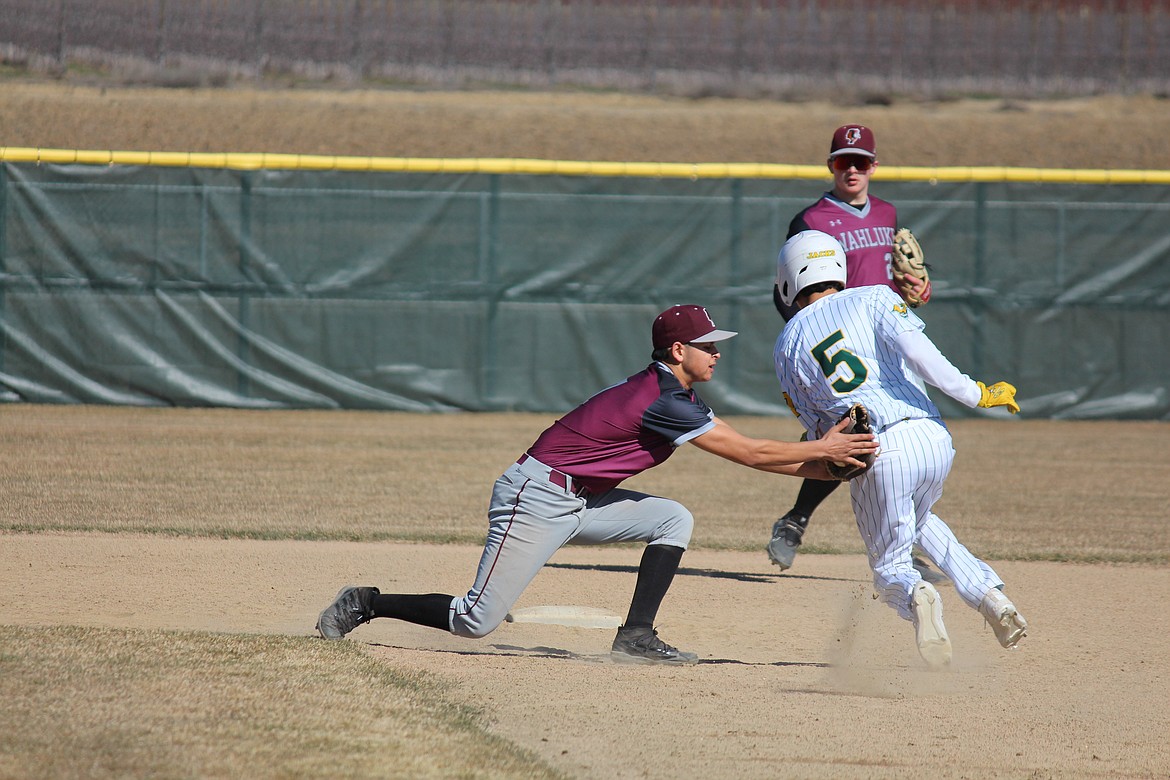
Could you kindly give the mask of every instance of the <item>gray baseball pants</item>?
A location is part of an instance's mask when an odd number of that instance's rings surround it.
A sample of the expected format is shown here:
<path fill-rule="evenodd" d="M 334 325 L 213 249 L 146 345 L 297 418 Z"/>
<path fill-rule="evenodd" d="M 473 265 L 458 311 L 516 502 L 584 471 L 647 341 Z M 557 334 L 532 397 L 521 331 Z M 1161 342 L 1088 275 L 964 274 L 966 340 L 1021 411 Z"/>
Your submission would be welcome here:
<path fill-rule="evenodd" d="M 594 496 L 580 491 L 571 478 L 527 456 L 507 469 L 494 485 L 488 516 L 490 526 L 474 584 L 466 595 L 453 599 L 450 610 L 450 631 L 458 636 L 483 637 L 495 629 L 504 619 L 527 586 L 558 549 L 567 544 L 593 545 L 637 541 L 687 548 L 694 527 L 690 511 L 676 501 L 618 488 Z"/>

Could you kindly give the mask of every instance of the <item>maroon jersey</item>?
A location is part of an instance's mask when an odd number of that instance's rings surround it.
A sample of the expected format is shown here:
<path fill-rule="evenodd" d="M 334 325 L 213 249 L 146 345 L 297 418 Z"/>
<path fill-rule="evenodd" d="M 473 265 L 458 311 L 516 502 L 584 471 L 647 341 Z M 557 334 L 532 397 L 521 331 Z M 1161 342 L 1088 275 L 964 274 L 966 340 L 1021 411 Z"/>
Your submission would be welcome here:
<path fill-rule="evenodd" d="M 833 236 L 840 242 L 846 253 L 847 288 L 875 285 L 886 285 L 901 294 L 893 279 L 890 262 L 897 221 L 896 208 L 890 203 L 870 195 L 864 207 L 857 208 L 838 199 L 827 191 L 819 200 L 796 215 L 790 224 L 788 238 L 805 229 L 817 230 Z"/>
<path fill-rule="evenodd" d="M 694 391 L 685 389 L 667 366 L 657 362 L 619 384 L 603 390 L 555 422 L 541 434 L 528 451 L 529 455 L 544 464 L 565 473 L 593 493 L 608 491 L 625 479 L 663 462 L 680 446 L 714 427 L 714 413 Z"/>

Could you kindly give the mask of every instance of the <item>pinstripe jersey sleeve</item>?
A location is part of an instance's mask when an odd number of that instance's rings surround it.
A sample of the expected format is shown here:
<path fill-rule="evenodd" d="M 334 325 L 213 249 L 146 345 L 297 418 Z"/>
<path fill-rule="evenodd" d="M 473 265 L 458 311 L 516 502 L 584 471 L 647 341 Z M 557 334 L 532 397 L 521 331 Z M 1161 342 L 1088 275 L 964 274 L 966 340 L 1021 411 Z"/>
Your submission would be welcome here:
<path fill-rule="evenodd" d="M 925 323 L 904 304 L 900 296 L 884 285 L 849 289 L 829 295 L 800 310 L 787 324 L 777 340 L 774 356 L 778 379 L 790 405 L 810 435 L 820 437 L 854 402 L 866 405 L 876 430 L 903 419 L 940 417 L 938 409 L 913 378 L 895 344 L 900 333 L 923 330 Z"/>

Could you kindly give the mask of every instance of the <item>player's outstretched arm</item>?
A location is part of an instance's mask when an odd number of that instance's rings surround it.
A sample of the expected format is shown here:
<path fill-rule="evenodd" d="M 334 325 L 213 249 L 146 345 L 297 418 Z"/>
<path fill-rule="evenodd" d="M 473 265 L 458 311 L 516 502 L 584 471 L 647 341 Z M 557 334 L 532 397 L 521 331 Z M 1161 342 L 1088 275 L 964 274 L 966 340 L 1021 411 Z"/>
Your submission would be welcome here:
<path fill-rule="evenodd" d="M 981 393 L 975 381 L 955 367 L 938 349 L 930 339 L 921 331 L 909 331 L 897 335 L 896 345 L 911 369 L 929 384 L 941 390 L 952 398 L 973 409 L 980 399 Z"/>
<path fill-rule="evenodd" d="M 1008 382 L 1000 382 L 990 385 L 975 381 L 952 365 L 921 330 L 901 333 L 897 338 L 897 345 L 910 367 L 927 382 L 969 407 L 991 408 L 1001 406 L 1005 407 L 1014 415 L 1021 410 L 1015 399 L 1016 388 Z"/>
<path fill-rule="evenodd" d="M 701 449 L 736 463 L 767 472 L 829 480 L 822 461 L 827 459 L 857 465 L 863 465 L 854 456 L 876 451 L 878 446 L 876 439 L 872 434 L 846 434 L 841 432 L 848 423 L 847 419 L 841 421 L 819 439 L 801 442 L 786 442 L 746 437 L 720 418 L 715 418 L 715 428 L 691 440 Z"/>

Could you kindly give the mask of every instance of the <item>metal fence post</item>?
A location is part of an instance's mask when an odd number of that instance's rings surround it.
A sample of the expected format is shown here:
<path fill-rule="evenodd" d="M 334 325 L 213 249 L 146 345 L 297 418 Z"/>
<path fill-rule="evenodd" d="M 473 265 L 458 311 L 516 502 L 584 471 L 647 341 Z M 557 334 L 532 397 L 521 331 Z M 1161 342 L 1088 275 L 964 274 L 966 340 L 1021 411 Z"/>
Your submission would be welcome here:
<path fill-rule="evenodd" d="M 249 279 L 251 272 L 252 232 L 252 171 L 243 171 L 241 175 L 240 185 L 241 197 L 241 219 L 239 247 L 239 267 L 241 282 L 241 289 L 238 298 L 238 309 L 237 355 L 242 365 L 237 373 L 237 389 L 241 396 L 247 397 L 250 393 L 250 383 L 244 367 L 250 363 L 250 351 L 248 333 L 250 326 L 250 306 Z"/>
<path fill-rule="evenodd" d="M 157 12 L 157 17 L 155 45 L 155 59 L 156 63 L 161 65 L 165 63 L 167 48 L 167 41 L 166 37 L 167 27 L 167 9 L 166 0 L 157 0 L 156 6 Z"/>
<path fill-rule="evenodd" d="M 352 37 L 350 56 L 350 62 L 356 79 L 360 80 L 364 78 L 367 70 L 364 51 L 362 34 L 364 26 L 364 0 L 353 0 L 350 26 Z"/>
<path fill-rule="evenodd" d="M 162 196 L 163 186 L 159 172 L 156 168 L 153 172 L 154 181 L 152 206 L 153 210 L 152 219 L 153 226 L 152 233 L 151 260 L 145 282 L 148 290 L 152 293 L 157 292 L 161 274 L 160 273 L 163 240 L 161 234 L 162 208 Z"/>
<path fill-rule="evenodd" d="M 8 286 L 7 277 L 6 249 L 7 205 L 8 175 L 8 165 L 0 163 L 0 323 L 6 322 L 6 295 Z M 0 372 L 4 372 L 7 347 L 7 328 L 0 328 Z"/>
<path fill-rule="evenodd" d="M 974 255 L 972 287 L 977 291 L 982 290 L 984 285 L 985 265 L 987 249 L 987 186 L 985 182 L 978 182 L 975 186 L 974 221 Z M 984 337 L 981 332 L 983 328 L 985 303 L 978 291 L 972 301 L 972 373 L 977 376 L 984 374 L 982 342 Z"/>
<path fill-rule="evenodd" d="M 65 65 L 66 29 L 67 10 L 66 8 L 67 0 L 59 0 L 58 7 L 56 46 L 55 58 L 57 66 L 63 69 Z"/>
<path fill-rule="evenodd" d="M 729 244 L 729 263 L 727 285 L 733 287 L 739 287 L 741 283 L 741 265 L 743 222 L 743 180 L 737 178 L 730 181 Z M 741 304 L 738 295 L 730 301 L 730 328 L 735 331 L 740 331 L 740 310 Z M 731 349 L 731 384 L 734 388 L 739 384 L 737 380 L 740 362 L 737 358 L 734 339 L 729 345 Z"/>
<path fill-rule="evenodd" d="M 484 204 L 487 210 L 481 217 L 481 238 L 487 245 L 480 247 L 482 278 L 488 297 L 483 334 L 481 395 L 486 407 L 490 408 L 498 389 L 497 377 L 499 370 L 498 328 L 497 319 L 500 300 L 500 291 L 497 287 L 497 261 L 500 200 L 500 174 L 490 174 L 488 182 L 488 195 Z"/>
<path fill-rule="evenodd" d="M 254 7 L 254 14 L 253 21 L 250 31 L 251 43 L 250 47 L 255 57 L 257 71 L 256 76 L 260 79 L 264 74 L 269 59 L 264 49 L 263 44 L 265 21 L 264 0 L 256 0 Z"/>
<path fill-rule="evenodd" d="M 207 257 L 208 247 L 208 236 L 207 238 L 209 215 L 208 190 L 206 182 L 201 181 L 199 191 L 200 215 L 198 257 L 199 257 L 199 278 L 198 283 L 202 285 L 208 283 L 209 277 Z"/>

